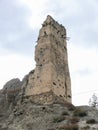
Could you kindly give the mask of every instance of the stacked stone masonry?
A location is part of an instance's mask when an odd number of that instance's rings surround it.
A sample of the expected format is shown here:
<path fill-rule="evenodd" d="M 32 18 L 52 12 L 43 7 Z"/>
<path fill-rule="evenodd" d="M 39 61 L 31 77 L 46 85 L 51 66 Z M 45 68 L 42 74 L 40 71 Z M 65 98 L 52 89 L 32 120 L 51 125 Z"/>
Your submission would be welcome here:
<path fill-rule="evenodd" d="M 66 37 L 66 29 L 52 18 L 52 17 L 48 15 L 46 19 L 42 25 L 42 28 L 40 29 L 37 44 L 35 50 L 35 55 L 36 67 L 33 73 L 30 74 L 28 78 L 28 81 L 25 93 L 25 96 L 31 96 L 43 94 L 50 92 L 59 97 L 66 101 L 71 102 L 71 84 L 69 71 L 68 64 L 67 48 Z M 47 100 L 46 104 L 47 103 L 52 102 L 49 100 Z M 52 97 L 51 100 L 53 99 Z"/>

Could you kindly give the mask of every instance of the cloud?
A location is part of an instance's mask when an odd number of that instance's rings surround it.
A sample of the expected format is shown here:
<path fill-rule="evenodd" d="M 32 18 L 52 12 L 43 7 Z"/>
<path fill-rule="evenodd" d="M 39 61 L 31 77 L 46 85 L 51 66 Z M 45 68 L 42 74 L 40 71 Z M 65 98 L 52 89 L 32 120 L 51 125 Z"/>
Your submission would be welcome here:
<path fill-rule="evenodd" d="M 89 49 L 81 47 L 81 48 L 75 45 L 71 45 L 73 44 L 69 45 L 68 44 L 69 50 L 69 58 L 71 66 L 69 67 L 73 70 L 70 71 L 74 72 L 75 70 L 75 72 L 84 69 L 82 68 L 87 68 L 93 71 L 94 71 L 98 70 L 97 68 L 98 64 L 97 57 L 98 57 L 98 53 L 96 48 L 89 48 Z"/>
<path fill-rule="evenodd" d="M 35 45 L 36 33 L 33 33 L 33 31 L 28 25 L 28 24 L 27 20 L 29 16 L 29 9 L 26 8 L 22 6 L 19 6 L 18 3 L 16 5 L 15 1 L 11 0 L 7 1 L 3 0 L 5 1 L 0 1 L 0 47 L 7 49 L 13 52 L 13 53 L 15 52 L 28 55 L 32 55 L 31 54 L 34 49 L 33 49 Z M 32 51 L 31 49 L 32 47 Z"/>
<path fill-rule="evenodd" d="M 0 46 L 9 48 L 12 52 L 17 51 L 20 53 L 27 54 L 31 55 L 34 47 L 36 43 L 34 42 L 36 41 L 39 29 L 41 26 L 41 24 L 48 14 L 52 15 L 55 19 L 63 24 L 67 29 L 68 27 L 67 31 L 70 38 L 71 36 L 71 41 L 81 46 L 79 41 L 83 41 L 82 46 L 84 46 L 88 47 L 96 45 L 97 47 L 97 43 L 98 25 L 97 27 L 98 20 L 97 16 L 98 10 L 96 5 L 98 1 L 91 1 L 93 0 L 88 1 L 84 1 L 80 0 L 79 1 L 75 0 L 66 0 L 68 1 L 63 0 L 61 1 L 57 0 L 53 2 L 50 0 L 40 0 L 42 1 L 34 0 L 19 0 L 11 1 L 13 0 L 5 1 L 5 0 L 0 2 L 0 18 L 1 16 L 0 25 L 0 29 L 1 27 L 0 34 Z M 24 45 L 24 49 L 23 51 L 23 47 Z M 32 47 L 33 44 L 33 49 Z"/>
<path fill-rule="evenodd" d="M 43 14 L 46 8 L 46 2 L 49 0 L 40 0 L 42 1 L 36 0 L 37 1 L 33 0 L 18 0 L 18 3 L 23 6 L 29 9 L 31 13 L 30 14 L 30 18 L 29 16 L 27 20 L 29 25 L 30 26 L 34 29 L 35 28 L 39 28 L 41 23 L 42 23 L 43 20 L 44 18 L 45 20 L 46 15 L 45 17 L 44 15 L 46 14 Z M 44 16 L 44 17 L 43 19 L 43 17 Z"/>
<path fill-rule="evenodd" d="M 70 44 L 68 45 L 69 59 L 69 66 L 71 74 L 72 88 L 73 99 L 73 103 L 76 105 L 79 104 L 77 105 L 87 104 L 89 100 L 90 96 L 96 91 L 97 94 L 98 94 L 98 90 L 97 87 L 98 85 L 97 79 L 98 75 L 98 63 L 97 56 L 98 58 L 98 53 L 96 49 L 97 48 L 89 48 L 89 49 L 81 47 L 81 49 L 79 46 Z M 77 101 L 77 96 L 80 99 L 78 100 Z M 82 99 L 86 98 L 85 99 L 85 100 Z M 97 90 L 97 92 L 96 90 L 97 88 Z"/>
<path fill-rule="evenodd" d="M 64 0 L 63 2 L 59 1 L 55 3 L 56 7 L 55 11 L 55 15 L 59 20 L 67 29 L 68 34 L 71 38 L 71 42 L 73 42 L 78 45 L 82 46 L 87 47 L 92 47 L 96 46 L 98 48 L 97 42 L 98 28 L 98 24 L 97 26 L 98 20 L 98 16 L 97 18 L 98 10 L 97 6 L 98 2 L 97 1 L 89 0 L 91 1 L 77 0 L 70 0 L 66 2 Z M 80 43 L 81 40 L 82 44 L 82 45 Z M 59 8 L 59 9 L 57 8 L 58 6 Z"/>
<path fill-rule="evenodd" d="M 28 74 L 30 70 L 34 69 L 35 65 L 35 64 L 34 60 L 32 63 L 32 58 L 30 57 L 25 56 L 17 54 L 12 54 L 14 55 L 10 54 L 7 54 L 9 55 L 1 56 L 0 54 L 0 80 L 1 78 L 0 83 L 0 88 L 2 88 L 4 84 L 8 81 L 13 78 L 18 78 L 22 79 L 24 76 L 24 75 Z"/>
<path fill-rule="evenodd" d="M 73 104 L 78 105 L 87 105 L 89 101 L 89 100 L 93 94 L 94 93 L 96 93 L 98 96 L 98 88 L 97 90 L 98 86 L 97 88 L 98 84 L 98 79 L 97 81 L 98 74 L 98 70 L 97 72 L 93 72 L 93 73 L 88 75 L 84 75 L 82 76 L 78 74 L 72 78 L 72 90 L 73 94 L 72 92 L 73 96 L 72 95 L 73 99 Z"/>

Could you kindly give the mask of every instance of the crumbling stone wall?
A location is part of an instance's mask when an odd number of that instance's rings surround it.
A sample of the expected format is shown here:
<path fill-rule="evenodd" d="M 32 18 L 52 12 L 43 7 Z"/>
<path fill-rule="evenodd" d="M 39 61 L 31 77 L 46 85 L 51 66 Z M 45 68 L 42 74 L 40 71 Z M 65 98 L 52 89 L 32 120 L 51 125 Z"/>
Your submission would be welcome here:
<path fill-rule="evenodd" d="M 65 100 L 69 102 L 71 102 L 71 84 L 69 71 L 68 64 L 67 48 L 66 37 L 66 29 L 52 18 L 52 17 L 48 15 L 46 20 L 44 22 L 41 29 L 40 28 L 38 39 L 35 51 L 35 57 L 36 65 L 35 72 L 29 76 L 28 82 L 28 86 L 27 86 L 25 95 L 28 96 L 32 95 L 36 95 L 49 92 L 51 91 L 56 95 L 59 97 L 61 97 Z"/>

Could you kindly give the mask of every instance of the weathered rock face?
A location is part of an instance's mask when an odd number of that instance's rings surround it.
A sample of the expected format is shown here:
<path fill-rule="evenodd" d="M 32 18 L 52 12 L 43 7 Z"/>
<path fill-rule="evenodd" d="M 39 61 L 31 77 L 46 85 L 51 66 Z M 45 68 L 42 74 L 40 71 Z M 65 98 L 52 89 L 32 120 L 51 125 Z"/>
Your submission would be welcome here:
<path fill-rule="evenodd" d="M 67 48 L 66 37 L 66 31 L 64 27 L 56 22 L 52 17 L 48 15 L 47 18 L 43 24 L 41 29 L 40 30 L 38 38 L 38 43 L 36 47 L 35 54 L 36 67 L 34 73 L 30 75 L 28 81 L 28 86 L 27 84 L 25 95 L 28 96 L 42 95 L 43 94 L 47 96 L 44 99 L 40 97 L 38 100 L 48 103 L 52 101 L 53 99 L 53 95 L 55 95 L 61 98 L 66 101 L 71 102 L 71 84 L 69 71 L 68 64 Z M 52 94 L 49 94 L 50 93 Z"/>
<path fill-rule="evenodd" d="M 4 86 L 2 90 L 0 90 L 0 108 L 2 107 L 5 108 L 3 107 L 8 107 L 8 105 L 12 103 L 15 104 L 17 102 L 19 91 L 20 93 L 22 82 L 17 78 L 15 79 L 13 79 L 7 82 Z"/>
<path fill-rule="evenodd" d="M 22 104 L 18 106 L 18 104 L 8 117 L 7 119 L 5 115 L 5 118 L 1 113 L 0 118 L 0 130 L 98 130 L 98 111 L 87 106 L 81 107 L 75 107 L 71 104 L 62 104 L 64 105 L 59 104 L 55 104 L 41 105 L 35 104 L 31 102 L 23 102 Z"/>

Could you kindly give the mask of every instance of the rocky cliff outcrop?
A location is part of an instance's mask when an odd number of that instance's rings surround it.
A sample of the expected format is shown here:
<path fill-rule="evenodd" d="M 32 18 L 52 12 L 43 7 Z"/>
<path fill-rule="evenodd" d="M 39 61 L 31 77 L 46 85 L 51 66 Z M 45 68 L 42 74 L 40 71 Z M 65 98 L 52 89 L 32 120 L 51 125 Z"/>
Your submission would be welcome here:
<path fill-rule="evenodd" d="M 4 110 L 5 108 L 5 111 L 9 109 L 8 108 L 11 106 L 9 105 L 14 106 L 16 103 L 17 105 L 18 96 L 21 89 L 22 82 L 17 78 L 15 79 L 13 79 L 9 81 L 5 84 L 3 88 L 0 92 L 0 111 Z"/>
<path fill-rule="evenodd" d="M 71 104 L 67 103 L 63 104 L 59 103 L 54 103 L 50 105 L 42 105 L 36 104 L 31 101 L 26 101 L 21 104 L 22 105 L 17 105 L 8 116 L 0 115 L 0 130 L 98 130 L 98 110 L 92 108 L 87 106 L 75 107 Z"/>

